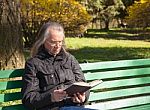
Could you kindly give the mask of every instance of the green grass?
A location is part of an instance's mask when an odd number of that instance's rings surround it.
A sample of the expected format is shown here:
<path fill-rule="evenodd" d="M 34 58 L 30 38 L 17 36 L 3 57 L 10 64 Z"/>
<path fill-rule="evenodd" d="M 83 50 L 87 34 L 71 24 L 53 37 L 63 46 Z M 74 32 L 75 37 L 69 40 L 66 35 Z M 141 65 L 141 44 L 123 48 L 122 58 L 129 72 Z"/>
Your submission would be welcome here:
<path fill-rule="evenodd" d="M 150 58 L 150 29 L 148 28 L 147 30 L 137 29 L 111 29 L 107 31 L 106 30 L 94 29 L 95 30 L 89 29 L 88 32 L 84 38 L 80 38 L 76 37 L 66 38 L 66 45 L 68 49 L 68 51 L 74 55 L 80 63 L 87 61 L 90 62 L 107 61 L 120 60 L 135 59 L 146 58 Z M 25 57 L 28 58 L 29 56 L 29 52 L 26 51 L 25 53 Z"/>
<path fill-rule="evenodd" d="M 128 40 L 117 40 L 98 38 L 66 38 L 66 46 L 68 47 L 68 51 L 74 55 L 78 60 L 81 63 L 85 61 L 92 62 L 104 61 L 121 60 L 131 59 L 146 58 L 150 58 L 150 42 L 147 42 L 138 40 L 134 41 Z"/>

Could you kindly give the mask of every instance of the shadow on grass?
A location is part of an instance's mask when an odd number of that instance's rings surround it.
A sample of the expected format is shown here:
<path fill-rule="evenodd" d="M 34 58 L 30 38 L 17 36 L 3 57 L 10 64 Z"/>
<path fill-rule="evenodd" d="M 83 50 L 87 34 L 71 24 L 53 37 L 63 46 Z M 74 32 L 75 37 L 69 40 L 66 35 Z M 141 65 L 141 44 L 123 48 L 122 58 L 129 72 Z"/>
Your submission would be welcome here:
<path fill-rule="evenodd" d="M 81 63 L 88 61 L 86 62 L 91 62 L 108 61 L 125 60 L 130 59 L 137 59 L 146 58 L 150 58 L 150 48 L 139 48 L 123 47 L 103 47 L 105 48 L 99 47 L 83 47 L 85 48 L 73 50 L 69 49 L 68 51 L 76 57 L 80 64 Z M 29 51 L 24 51 L 26 61 L 30 56 L 29 55 Z"/>
<path fill-rule="evenodd" d="M 133 33 L 145 33 L 150 32 L 150 29 L 145 29 L 145 30 L 138 28 L 140 29 L 136 28 L 138 29 L 134 28 L 136 29 L 132 28 L 122 28 L 124 29 L 119 28 L 116 28 L 108 30 L 104 29 L 89 29 L 87 30 L 88 34 L 90 32 L 120 32 Z"/>
<path fill-rule="evenodd" d="M 94 47 L 95 48 L 89 47 L 85 47 L 85 48 L 74 50 L 69 50 L 69 52 L 75 56 L 79 62 L 80 63 L 82 63 L 86 61 L 88 62 L 92 62 L 107 61 L 123 60 L 132 59 L 149 58 L 150 58 L 150 48 L 124 48 L 114 47 L 110 48 L 104 47 L 106 48 L 96 47 L 98 48 Z"/>
<path fill-rule="evenodd" d="M 85 37 L 100 38 L 111 39 L 122 40 L 120 39 L 127 40 L 139 40 L 150 41 L 150 30 L 138 30 L 134 29 L 133 31 L 133 29 L 129 29 L 115 30 L 111 30 L 95 29 L 89 29 L 87 33 L 86 32 Z"/>

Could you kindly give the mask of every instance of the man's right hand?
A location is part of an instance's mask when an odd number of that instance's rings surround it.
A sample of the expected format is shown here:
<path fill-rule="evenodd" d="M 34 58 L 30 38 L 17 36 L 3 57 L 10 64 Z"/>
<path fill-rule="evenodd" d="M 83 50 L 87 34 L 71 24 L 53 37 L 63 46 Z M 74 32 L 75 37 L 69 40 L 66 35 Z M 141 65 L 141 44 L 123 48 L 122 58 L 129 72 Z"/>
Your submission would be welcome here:
<path fill-rule="evenodd" d="M 57 102 L 62 101 L 66 96 L 67 98 L 67 95 L 65 91 L 61 89 L 57 89 L 59 90 L 54 90 L 52 93 L 51 98 L 52 96 L 52 102 Z"/>

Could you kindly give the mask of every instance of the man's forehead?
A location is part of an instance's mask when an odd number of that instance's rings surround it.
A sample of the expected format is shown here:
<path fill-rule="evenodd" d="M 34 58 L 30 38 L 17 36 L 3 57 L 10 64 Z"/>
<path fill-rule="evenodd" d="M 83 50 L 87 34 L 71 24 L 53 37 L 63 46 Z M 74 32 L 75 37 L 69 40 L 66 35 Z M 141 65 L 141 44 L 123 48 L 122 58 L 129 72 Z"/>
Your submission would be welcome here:
<path fill-rule="evenodd" d="M 54 37 L 56 36 L 51 36 L 46 39 L 46 40 L 51 41 L 60 41 L 64 40 L 64 36 L 62 35 L 63 36 L 58 36 Z"/>

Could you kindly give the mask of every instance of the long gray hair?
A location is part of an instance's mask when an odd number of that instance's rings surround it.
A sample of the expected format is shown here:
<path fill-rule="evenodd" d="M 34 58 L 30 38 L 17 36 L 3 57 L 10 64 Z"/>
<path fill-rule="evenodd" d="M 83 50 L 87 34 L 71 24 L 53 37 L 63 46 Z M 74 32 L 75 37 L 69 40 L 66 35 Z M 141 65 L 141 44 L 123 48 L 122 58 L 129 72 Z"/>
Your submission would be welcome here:
<path fill-rule="evenodd" d="M 63 26 L 56 22 L 48 22 L 44 24 L 39 31 L 37 37 L 38 39 L 33 46 L 31 50 L 31 57 L 33 57 L 37 54 L 39 49 L 44 43 L 47 38 L 50 37 L 51 33 L 52 30 L 61 31 L 64 33 L 64 29 Z M 63 44 L 64 46 L 64 42 L 63 40 Z"/>

